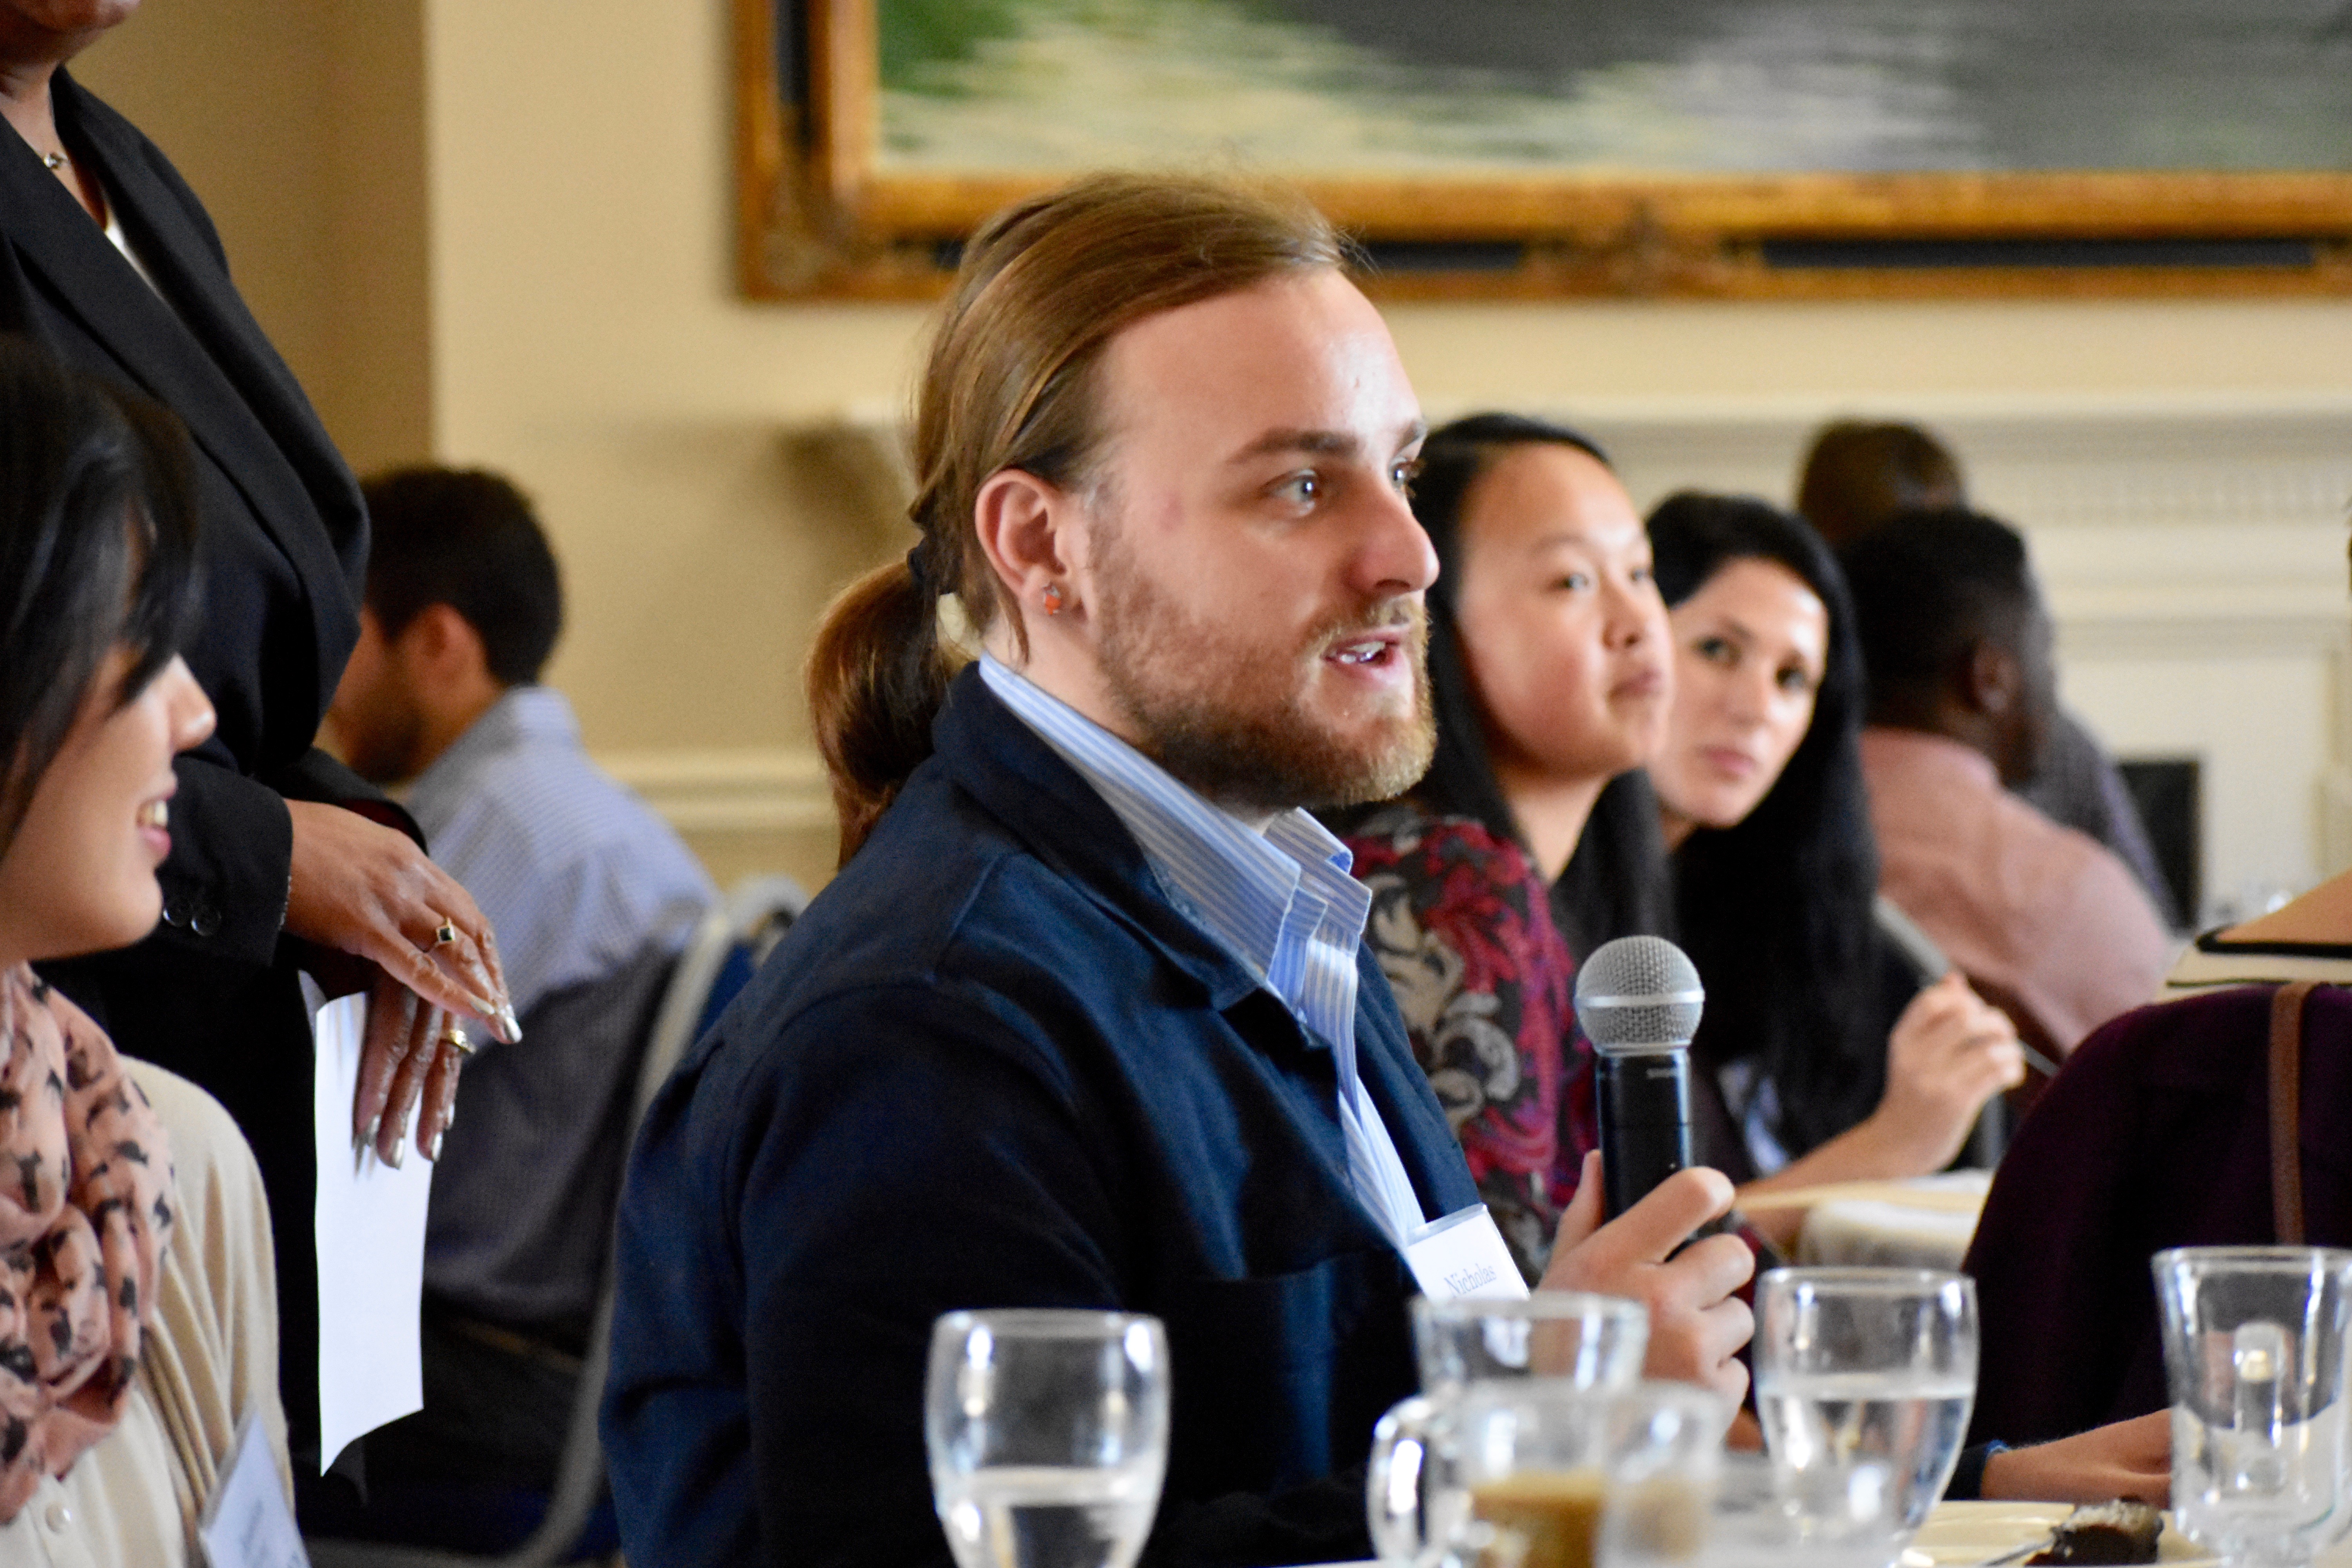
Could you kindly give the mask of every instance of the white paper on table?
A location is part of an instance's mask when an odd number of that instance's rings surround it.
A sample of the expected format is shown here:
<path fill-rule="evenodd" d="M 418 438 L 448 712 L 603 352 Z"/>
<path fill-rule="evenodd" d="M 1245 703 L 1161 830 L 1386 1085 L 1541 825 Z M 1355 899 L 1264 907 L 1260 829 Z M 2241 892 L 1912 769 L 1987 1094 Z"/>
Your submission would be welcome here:
<path fill-rule="evenodd" d="M 351 1440 L 423 1407 L 419 1323 L 424 1246 L 432 1164 L 411 1152 L 403 1169 L 384 1165 L 371 1149 L 354 1153 L 350 1136 L 368 1001 L 363 993 L 319 1005 L 315 985 L 305 976 L 304 986 L 314 1005 L 314 1118 L 318 1181 L 313 1231 L 318 1259 L 320 1460 L 322 1475 Z"/>
<path fill-rule="evenodd" d="M 250 1414 L 239 1426 L 233 1458 L 204 1515 L 198 1538 L 210 1568 L 310 1568 L 310 1563 L 268 1443 Z"/>

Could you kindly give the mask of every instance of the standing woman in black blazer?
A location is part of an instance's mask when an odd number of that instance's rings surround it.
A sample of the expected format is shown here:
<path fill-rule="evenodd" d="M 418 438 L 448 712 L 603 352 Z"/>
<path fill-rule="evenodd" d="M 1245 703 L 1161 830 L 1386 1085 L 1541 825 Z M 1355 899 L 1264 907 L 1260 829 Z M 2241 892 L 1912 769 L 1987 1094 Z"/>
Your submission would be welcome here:
<path fill-rule="evenodd" d="M 155 146 L 59 68 L 135 7 L 136 0 L 0 0 L 0 331 L 26 335 L 68 363 L 144 391 L 187 424 L 194 449 L 205 599 L 184 657 L 219 716 L 214 738 L 178 759 L 163 927 L 137 948 L 50 967 L 47 976 L 91 1013 L 122 1049 L 192 1077 L 226 1103 L 256 1149 L 269 1193 L 279 1273 L 282 1382 L 299 1462 L 317 1463 L 312 1047 L 299 973 L 310 971 L 331 995 L 370 989 L 368 1043 L 352 1133 L 396 1163 L 416 1108 L 415 1145 L 429 1156 L 447 1120 L 467 1029 L 515 1035 L 491 935 L 468 895 L 426 859 L 404 813 L 312 744 L 356 635 L 368 532 L 356 483 L 230 281 L 220 242 L 195 197 Z"/>

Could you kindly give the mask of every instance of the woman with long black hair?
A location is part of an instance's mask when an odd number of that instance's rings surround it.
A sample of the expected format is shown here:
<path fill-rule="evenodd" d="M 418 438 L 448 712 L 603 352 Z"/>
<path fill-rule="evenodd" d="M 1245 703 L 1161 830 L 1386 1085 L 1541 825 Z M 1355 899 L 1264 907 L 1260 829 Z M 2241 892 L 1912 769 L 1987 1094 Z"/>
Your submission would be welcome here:
<path fill-rule="evenodd" d="M 1865 694 L 1851 606 L 1833 558 L 1805 522 L 1758 499 L 1681 492 L 1660 503 L 1647 521 L 1659 586 L 1670 611 L 1676 689 L 1664 741 L 1648 764 L 1673 864 L 1678 932 L 1709 994 L 1694 1054 L 1727 1111 L 1702 1139 L 1704 1158 L 1738 1179 L 1766 1178 L 1769 1186 L 1921 1174 L 1945 1166 L 1958 1153 L 1984 1102 L 2022 1075 L 2014 1027 L 1955 975 L 1921 975 L 1874 914 L 1877 866 L 1857 747 Z"/>

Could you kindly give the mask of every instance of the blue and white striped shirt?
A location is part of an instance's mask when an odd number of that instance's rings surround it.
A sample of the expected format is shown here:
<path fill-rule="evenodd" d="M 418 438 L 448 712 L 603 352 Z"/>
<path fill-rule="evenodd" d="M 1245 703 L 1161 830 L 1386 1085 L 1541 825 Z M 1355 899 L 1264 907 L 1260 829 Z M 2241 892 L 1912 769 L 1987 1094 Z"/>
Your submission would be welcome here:
<path fill-rule="evenodd" d="M 425 835 L 433 858 L 471 893 L 497 937 L 513 1005 L 523 1014 L 547 994 L 614 973 L 657 938 L 682 945 L 701 911 L 718 901 L 718 890 L 674 831 L 640 799 L 593 763 L 582 749 L 577 724 L 565 697 L 549 687 L 512 687 L 444 751 L 413 784 L 404 801 Z"/>
<path fill-rule="evenodd" d="M 1257 974 L 1317 1041 L 1333 1049 L 1339 1079 L 1339 1109 L 1356 1194 L 1400 1251 L 1421 1232 L 1424 1218 L 1391 1137 L 1357 1073 L 1354 1020 L 1358 979 L 1357 954 L 1370 906 L 1370 891 L 1350 875 L 1351 854 L 1305 811 L 1285 812 L 1259 834 L 1186 786 L 1126 742 L 985 653 L 980 671 L 990 690 L 1096 789 L 1136 839 L 1163 890 L 1181 911 Z"/>

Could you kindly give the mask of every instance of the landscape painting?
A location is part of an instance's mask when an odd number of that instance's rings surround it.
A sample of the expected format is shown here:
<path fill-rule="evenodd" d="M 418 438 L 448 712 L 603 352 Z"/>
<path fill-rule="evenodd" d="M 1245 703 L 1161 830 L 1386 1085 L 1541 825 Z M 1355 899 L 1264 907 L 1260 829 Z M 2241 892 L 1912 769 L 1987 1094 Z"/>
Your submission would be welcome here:
<path fill-rule="evenodd" d="M 1295 178 L 1363 239 L 1407 292 L 1864 293 L 2030 287 L 2345 289 L 2352 238 L 2352 0 L 743 0 L 747 139 L 764 119 L 775 134 L 746 218 L 765 226 L 760 266 L 819 273 L 893 293 L 919 289 L 974 221 L 1003 201 L 1087 167 L 1213 168 Z"/>

